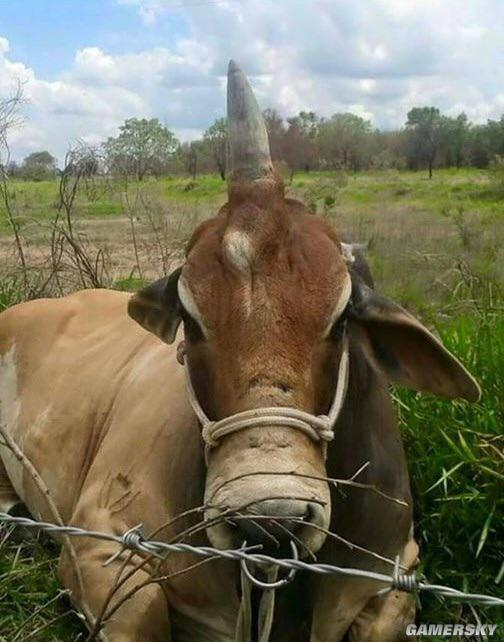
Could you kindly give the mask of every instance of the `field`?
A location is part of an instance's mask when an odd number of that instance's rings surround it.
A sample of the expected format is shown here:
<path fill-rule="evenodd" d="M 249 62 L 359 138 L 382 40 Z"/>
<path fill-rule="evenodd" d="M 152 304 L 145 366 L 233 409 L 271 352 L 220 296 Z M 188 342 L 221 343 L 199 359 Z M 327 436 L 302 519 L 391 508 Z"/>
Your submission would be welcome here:
<path fill-rule="evenodd" d="M 337 172 L 297 174 L 287 189 L 290 195 L 298 197 L 337 226 L 345 240 L 370 243 L 368 253 L 378 289 L 420 317 L 478 378 L 484 392 L 478 404 L 450 403 L 399 389 L 393 392 L 406 445 L 415 500 L 416 534 L 421 546 L 422 570 L 430 581 L 480 593 L 501 594 L 504 571 L 502 516 L 504 379 L 504 191 L 483 171 L 462 169 L 436 171 L 432 180 L 420 173 L 389 171 L 346 174 Z M 8 187 L 9 212 L 20 233 L 26 270 L 21 270 L 10 224 L 0 202 L 0 309 L 39 293 L 53 296 L 92 284 L 131 290 L 165 272 L 180 258 L 183 245 L 197 222 L 213 214 L 225 200 L 225 185 L 217 176 L 202 176 L 193 181 L 186 178 L 147 179 L 143 183 L 129 185 L 103 179 L 83 179 L 69 203 L 73 184 L 64 185 L 62 200 L 58 182 L 14 183 Z M 55 546 L 42 546 L 39 540 L 24 541 L 0 530 L 0 640 L 74 640 L 83 629 L 63 597 L 57 598 L 59 588 L 55 576 Z M 497 609 L 466 606 L 426 596 L 419 617 L 422 622 L 499 622 Z M 26 633 L 41 627 L 30 639 Z M 32 615 L 26 628 L 19 628 Z"/>

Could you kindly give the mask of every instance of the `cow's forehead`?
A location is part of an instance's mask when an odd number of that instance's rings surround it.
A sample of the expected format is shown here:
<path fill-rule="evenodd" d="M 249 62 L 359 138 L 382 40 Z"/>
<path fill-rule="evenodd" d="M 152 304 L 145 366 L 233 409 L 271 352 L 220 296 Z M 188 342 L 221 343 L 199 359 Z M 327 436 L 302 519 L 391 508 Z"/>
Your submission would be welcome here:
<path fill-rule="evenodd" d="M 206 221 L 196 229 L 188 245 L 186 257 L 191 280 L 201 277 L 212 264 L 226 271 L 240 273 L 245 276 L 250 272 L 256 275 L 273 271 L 281 278 L 287 261 L 291 272 L 318 272 L 323 279 L 322 269 L 331 271 L 346 273 L 346 263 L 340 240 L 335 230 L 322 219 L 311 214 L 300 203 L 285 204 L 280 216 L 248 204 L 229 212 L 224 206 L 219 216 Z"/>
<path fill-rule="evenodd" d="M 349 276 L 338 237 L 334 230 L 322 220 L 295 207 L 287 209 L 281 218 L 267 218 L 268 213 L 259 214 L 254 221 L 248 220 L 246 225 L 241 224 L 242 216 L 222 215 L 205 223 L 195 234 L 191 241 L 183 274 L 184 286 L 190 289 L 202 314 L 215 318 L 238 298 L 244 301 L 249 314 L 254 313 L 254 306 L 277 305 L 279 314 L 295 310 L 301 314 L 298 323 L 318 317 L 322 326 L 334 313 L 334 309 L 343 309 L 349 296 Z"/>

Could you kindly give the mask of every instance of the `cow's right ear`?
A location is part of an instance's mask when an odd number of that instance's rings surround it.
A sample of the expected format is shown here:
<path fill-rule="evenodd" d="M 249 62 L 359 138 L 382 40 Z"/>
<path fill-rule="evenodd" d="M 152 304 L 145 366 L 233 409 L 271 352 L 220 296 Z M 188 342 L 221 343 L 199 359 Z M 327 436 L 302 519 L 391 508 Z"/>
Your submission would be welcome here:
<path fill-rule="evenodd" d="M 128 304 L 128 315 L 145 329 L 153 333 L 166 343 L 171 344 L 175 339 L 178 327 L 182 319 L 181 315 L 182 309 L 178 294 L 177 287 L 182 268 L 179 267 L 167 277 L 161 279 L 144 288 L 131 297 Z"/>
<path fill-rule="evenodd" d="M 474 402 L 479 400 L 481 391 L 476 381 L 458 360 L 421 323 L 400 306 L 380 295 L 366 285 L 358 275 L 352 274 L 352 298 L 347 313 L 348 319 L 364 330 L 368 338 L 368 345 L 364 344 L 364 348 L 371 363 L 382 371 L 390 381 L 409 387 L 417 391 L 428 392 L 450 399 L 461 398 Z"/>

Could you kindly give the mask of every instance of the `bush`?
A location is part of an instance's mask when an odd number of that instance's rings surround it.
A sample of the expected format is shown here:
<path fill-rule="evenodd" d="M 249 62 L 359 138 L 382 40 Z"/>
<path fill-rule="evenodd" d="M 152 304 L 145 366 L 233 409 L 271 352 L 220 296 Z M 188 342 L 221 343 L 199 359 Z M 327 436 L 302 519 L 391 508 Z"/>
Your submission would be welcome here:
<path fill-rule="evenodd" d="M 496 190 L 500 192 L 504 195 L 504 156 L 500 155 L 496 155 L 489 165 L 489 170 L 488 170 L 491 181 Z"/>
<path fill-rule="evenodd" d="M 39 182 L 53 179 L 55 176 L 55 171 L 41 165 L 31 165 L 33 166 L 21 167 L 21 175 L 23 179 Z"/>

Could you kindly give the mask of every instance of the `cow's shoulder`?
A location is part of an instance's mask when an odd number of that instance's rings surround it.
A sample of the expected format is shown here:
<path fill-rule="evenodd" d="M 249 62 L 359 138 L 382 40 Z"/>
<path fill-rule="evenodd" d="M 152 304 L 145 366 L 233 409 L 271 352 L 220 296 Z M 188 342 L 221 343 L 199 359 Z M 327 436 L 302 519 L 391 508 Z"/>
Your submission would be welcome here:
<path fill-rule="evenodd" d="M 10 348 L 13 344 L 24 349 L 48 351 L 54 343 L 61 339 L 77 338 L 104 327 L 125 324 L 130 325 L 133 332 L 135 324 L 127 318 L 127 305 L 130 295 L 126 293 L 102 289 L 80 291 L 64 297 L 51 299 L 46 298 L 29 301 L 13 306 L 0 314 L 0 353 Z"/>
<path fill-rule="evenodd" d="M 35 299 L 14 305 L 0 314 L 0 328 L 4 328 L 13 324 L 37 322 L 46 318 L 52 321 L 56 318 L 76 315 L 81 312 L 92 313 L 98 305 L 100 313 L 117 311 L 126 304 L 131 294 L 107 289 L 86 289 L 58 298 L 43 298 Z"/>

